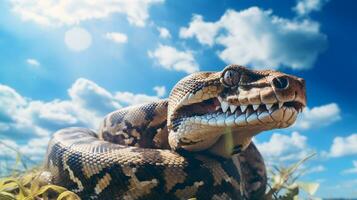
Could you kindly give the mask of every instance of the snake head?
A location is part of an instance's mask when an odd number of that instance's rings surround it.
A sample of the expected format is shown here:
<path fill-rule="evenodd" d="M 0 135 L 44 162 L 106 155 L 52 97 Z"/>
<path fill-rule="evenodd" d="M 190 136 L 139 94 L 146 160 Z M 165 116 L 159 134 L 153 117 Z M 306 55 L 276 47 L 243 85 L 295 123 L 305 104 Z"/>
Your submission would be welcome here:
<path fill-rule="evenodd" d="M 272 70 L 252 70 L 242 66 L 236 65 L 229 65 L 219 72 L 200 72 L 192 74 L 184 78 L 177 83 L 171 92 L 169 97 L 168 114 L 169 144 L 174 149 L 182 148 L 191 151 L 198 151 L 210 149 L 214 152 L 219 152 L 222 146 L 227 146 L 227 142 L 223 138 L 228 135 L 231 137 L 230 146 L 241 146 L 243 149 L 248 146 L 253 136 L 263 131 L 279 128 L 286 128 L 294 123 L 298 114 L 306 105 L 305 83 L 303 79 L 276 71 Z"/>

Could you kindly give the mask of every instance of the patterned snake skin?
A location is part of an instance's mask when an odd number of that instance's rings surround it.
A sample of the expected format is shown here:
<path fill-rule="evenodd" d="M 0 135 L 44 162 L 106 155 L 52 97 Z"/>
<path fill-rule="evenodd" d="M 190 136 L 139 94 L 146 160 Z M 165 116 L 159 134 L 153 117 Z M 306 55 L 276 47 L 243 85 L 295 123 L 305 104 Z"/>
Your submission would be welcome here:
<path fill-rule="evenodd" d="M 236 65 L 229 65 L 221 72 L 201 72 L 192 74 L 179 81 L 172 90 L 168 99 L 141 105 L 128 107 L 112 112 L 105 117 L 98 132 L 83 128 L 69 128 L 60 130 L 54 134 L 49 144 L 45 162 L 45 170 L 51 174 L 51 182 L 65 187 L 75 192 L 83 199 L 187 199 L 191 198 L 202 199 L 260 199 L 265 192 L 267 179 L 263 158 L 251 140 L 254 135 L 266 130 L 287 127 L 294 123 L 299 112 L 305 107 L 306 101 L 304 80 L 296 77 L 272 70 L 252 70 Z"/>

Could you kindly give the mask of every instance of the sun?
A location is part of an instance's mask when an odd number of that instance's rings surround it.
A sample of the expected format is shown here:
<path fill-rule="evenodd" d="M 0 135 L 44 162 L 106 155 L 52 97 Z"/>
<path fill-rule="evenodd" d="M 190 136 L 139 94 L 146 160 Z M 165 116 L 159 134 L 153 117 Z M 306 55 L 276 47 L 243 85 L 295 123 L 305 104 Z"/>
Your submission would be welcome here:
<path fill-rule="evenodd" d="M 70 29 L 65 33 L 64 41 L 66 45 L 70 50 L 78 52 L 88 49 L 91 46 L 92 42 L 92 37 L 90 33 L 85 29 L 80 27 L 74 27 Z"/>

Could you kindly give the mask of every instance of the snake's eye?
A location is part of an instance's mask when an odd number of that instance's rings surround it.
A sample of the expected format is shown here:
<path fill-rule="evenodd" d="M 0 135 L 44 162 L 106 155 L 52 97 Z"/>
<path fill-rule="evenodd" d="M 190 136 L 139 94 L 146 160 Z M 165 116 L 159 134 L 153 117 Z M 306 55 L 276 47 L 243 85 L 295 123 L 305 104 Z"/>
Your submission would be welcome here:
<path fill-rule="evenodd" d="M 231 69 L 229 69 L 225 71 L 223 76 L 222 78 L 223 84 L 227 85 L 225 86 L 233 87 L 238 85 L 240 80 L 240 73 L 238 71 Z"/>

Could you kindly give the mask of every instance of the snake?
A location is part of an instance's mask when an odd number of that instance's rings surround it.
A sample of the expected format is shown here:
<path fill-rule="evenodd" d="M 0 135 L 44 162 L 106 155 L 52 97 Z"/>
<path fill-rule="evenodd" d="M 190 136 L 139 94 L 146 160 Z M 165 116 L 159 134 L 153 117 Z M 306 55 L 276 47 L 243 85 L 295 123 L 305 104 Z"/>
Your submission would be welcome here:
<path fill-rule="evenodd" d="M 59 130 L 52 135 L 48 145 L 44 167 L 49 182 L 65 187 L 74 192 L 82 199 L 123 199 L 127 200 L 148 199 L 262 199 L 267 188 L 267 172 L 263 157 L 252 140 L 256 134 L 269 130 L 290 127 L 306 105 L 305 83 L 304 79 L 274 70 L 256 70 L 239 65 L 232 64 L 225 67 L 221 71 L 195 72 L 178 81 L 171 91 L 168 98 L 142 104 L 125 107 L 107 114 L 100 123 L 99 131 L 81 127 L 72 127 Z"/>

